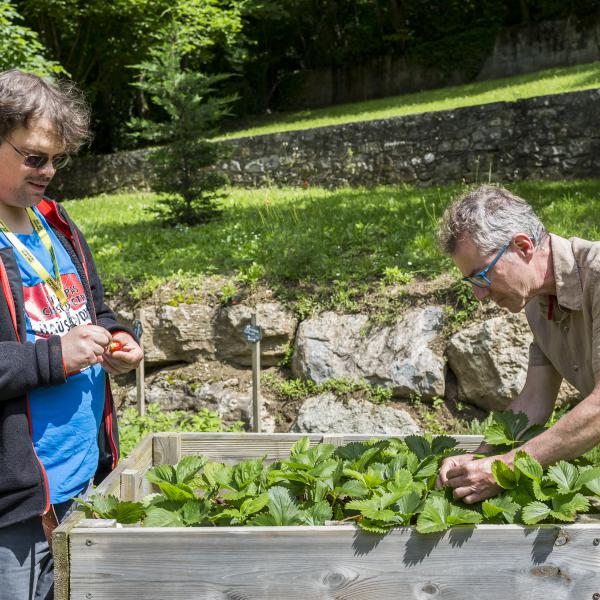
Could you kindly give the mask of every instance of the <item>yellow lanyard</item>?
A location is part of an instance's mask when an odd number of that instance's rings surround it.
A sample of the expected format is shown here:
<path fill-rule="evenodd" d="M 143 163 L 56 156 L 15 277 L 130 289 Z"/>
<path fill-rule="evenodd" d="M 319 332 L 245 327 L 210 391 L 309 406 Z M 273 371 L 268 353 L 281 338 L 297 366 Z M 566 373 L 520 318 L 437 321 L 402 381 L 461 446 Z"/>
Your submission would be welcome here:
<path fill-rule="evenodd" d="M 16 236 L 13 232 L 9 230 L 5 223 L 0 218 L 0 230 L 14 247 L 34 270 L 41 279 L 53 290 L 62 306 L 68 307 L 68 300 L 60 278 L 60 272 L 54 249 L 48 233 L 38 217 L 31 208 L 26 208 L 27 212 L 33 227 L 38 234 L 42 243 L 49 253 L 53 264 L 54 272 L 54 277 L 52 277 L 40 262 L 20 240 Z"/>

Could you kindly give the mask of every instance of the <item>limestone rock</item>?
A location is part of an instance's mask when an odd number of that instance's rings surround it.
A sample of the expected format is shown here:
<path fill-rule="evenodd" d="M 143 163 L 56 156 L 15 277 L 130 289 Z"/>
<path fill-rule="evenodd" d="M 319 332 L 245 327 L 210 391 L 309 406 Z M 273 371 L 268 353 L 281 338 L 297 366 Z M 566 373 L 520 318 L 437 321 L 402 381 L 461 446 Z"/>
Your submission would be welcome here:
<path fill-rule="evenodd" d="M 350 433 L 407 435 L 420 432 L 418 426 L 406 411 L 387 405 L 380 406 L 367 401 L 352 399 L 345 402 L 336 399 L 334 394 L 328 392 L 308 399 L 302 404 L 292 431 L 306 433 Z"/>
<path fill-rule="evenodd" d="M 261 365 L 268 366 L 274 366 L 282 360 L 289 345 L 293 340 L 298 321 L 294 314 L 279 303 L 264 303 L 256 305 L 257 321 L 262 329 L 263 336 L 261 342 Z M 223 308 L 218 313 L 215 324 L 215 342 L 219 358 L 238 365 L 251 366 L 251 345 L 247 342 L 243 331 L 246 325 L 250 324 L 253 308 L 243 305 L 235 305 Z"/>
<path fill-rule="evenodd" d="M 393 326 L 368 329 L 368 317 L 364 315 L 342 315 L 332 312 L 325 312 L 315 318 L 302 322 L 298 330 L 292 368 L 294 375 L 320 383 L 332 379 L 366 380 L 372 384 L 383 385 L 392 388 L 394 395 L 400 397 L 408 397 L 415 394 L 427 398 L 444 395 L 444 358 L 436 346 L 441 333 L 443 314 L 440 307 L 429 307 L 409 311 Z"/>
<path fill-rule="evenodd" d="M 171 363 L 181 362 L 192 363 L 200 357 L 212 357 L 215 353 L 213 337 L 213 322 L 215 310 L 207 305 L 197 304 L 181 304 L 177 306 L 147 306 L 144 310 L 143 337 L 145 361 L 147 366 L 163 365 Z M 131 324 L 131 314 L 122 314 L 118 316 L 123 323 Z"/>
<path fill-rule="evenodd" d="M 447 353 L 449 366 L 457 378 L 460 399 L 490 410 L 503 410 L 520 391 L 525 383 L 528 359 L 528 349 L 533 338 L 524 313 L 517 313 L 493 318 L 474 325 L 453 335 L 448 344 Z"/>

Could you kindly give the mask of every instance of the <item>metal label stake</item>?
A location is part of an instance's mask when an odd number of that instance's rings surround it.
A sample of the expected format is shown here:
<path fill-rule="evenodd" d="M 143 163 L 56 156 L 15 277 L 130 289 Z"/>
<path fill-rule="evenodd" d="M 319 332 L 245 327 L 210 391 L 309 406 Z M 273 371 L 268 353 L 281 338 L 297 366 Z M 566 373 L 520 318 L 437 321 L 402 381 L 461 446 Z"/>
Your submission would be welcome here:
<path fill-rule="evenodd" d="M 243 331 L 247 341 L 252 344 L 252 391 L 253 419 L 252 428 L 253 432 L 261 432 L 262 427 L 261 418 L 262 409 L 260 395 L 260 342 L 262 338 L 262 331 L 261 327 L 257 325 L 257 318 L 256 313 L 252 313 L 251 323 L 246 326 Z"/>
<path fill-rule="evenodd" d="M 138 415 L 143 416 L 145 415 L 145 389 L 144 382 L 145 376 L 144 359 L 143 357 L 136 370 L 136 394 Z M 137 309 L 135 312 L 135 319 L 133 323 L 133 331 L 139 342 L 139 344 L 143 352 L 144 348 L 143 343 L 143 326 L 142 324 L 144 316 L 143 309 Z"/>

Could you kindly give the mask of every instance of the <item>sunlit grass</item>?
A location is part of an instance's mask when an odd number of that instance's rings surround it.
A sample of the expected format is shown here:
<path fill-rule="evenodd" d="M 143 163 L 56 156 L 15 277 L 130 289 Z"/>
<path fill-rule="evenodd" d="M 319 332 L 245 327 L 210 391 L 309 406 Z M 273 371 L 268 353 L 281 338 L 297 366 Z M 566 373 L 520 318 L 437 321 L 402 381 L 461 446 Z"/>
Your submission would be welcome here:
<path fill-rule="evenodd" d="M 207 277 L 215 275 L 268 286 L 292 297 L 328 294 L 342 299 L 375 283 L 408 275 L 419 278 L 430 278 L 448 269 L 451 262 L 437 251 L 434 232 L 437 220 L 447 205 L 463 188 L 456 186 L 422 188 L 403 186 L 329 191 L 321 189 L 288 189 L 231 190 L 221 219 L 202 226 L 169 229 L 162 227 L 144 210 L 157 199 L 151 194 L 109 195 L 64 203 L 70 213 L 83 230 L 93 250 L 101 277 L 109 292 L 125 291 L 136 296 L 142 296 L 167 283 L 177 283 L 180 289 L 200 290 Z M 600 240 L 600 180 L 551 182 L 522 182 L 507 187 L 529 200 L 550 230 L 566 237 L 574 236 Z"/>
<path fill-rule="evenodd" d="M 600 87 L 600 61 L 587 64 L 568 67 L 551 69 L 529 74 L 432 90 L 369 101 L 338 105 L 334 107 L 278 114 L 258 119 L 253 126 L 224 134 L 219 139 L 225 139 L 328 126 L 352 122 L 389 118 L 433 111 L 438 111 L 503 101 L 513 101 L 538 96 L 557 94 Z"/>

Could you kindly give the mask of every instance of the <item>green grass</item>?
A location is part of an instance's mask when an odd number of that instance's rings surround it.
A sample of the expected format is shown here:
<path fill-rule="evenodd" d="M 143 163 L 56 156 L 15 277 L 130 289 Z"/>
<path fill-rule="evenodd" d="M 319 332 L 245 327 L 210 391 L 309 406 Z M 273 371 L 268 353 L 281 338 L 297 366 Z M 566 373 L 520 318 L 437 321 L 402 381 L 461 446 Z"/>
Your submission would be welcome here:
<path fill-rule="evenodd" d="M 356 298 L 379 286 L 401 283 L 412 278 L 430 278 L 450 268 L 450 260 L 438 253 L 434 237 L 435 223 L 448 203 L 463 188 L 455 186 L 422 189 L 405 186 L 329 191 L 318 189 L 289 189 L 231 190 L 222 218 L 205 226 L 164 229 L 145 211 L 157 198 L 150 194 L 102 196 L 64 203 L 83 230 L 92 247 L 102 279 L 110 293 L 122 292 L 140 298 L 165 284 L 171 284 L 175 301 L 181 301 L 203 289 L 210 276 L 223 277 L 222 289 L 226 297 L 232 297 L 240 287 L 267 286 L 280 297 L 295 302 L 300 312 L 309 312 L 314 304 L 352 310 Z M 600 180 L 523 183 L 507 186 L 530 201 L 550 230 L 564 236 L 600 239 Z"/>
<path fill-rule="evenodd" d="M 403 95 L 376 100 L 338 105 L 334 107 L 279 114 L 259 119 L 249 128 L 229 132 L 216 139 L 234 138 L 336 125 L 352 122 L 389 118 L 433 111 L 438 111 L 503 101 L 511 101 L 538 96 L 557 94 L 600 87 L 600 61 L 588 64 L 551 69 L 529 74 Z"/>

